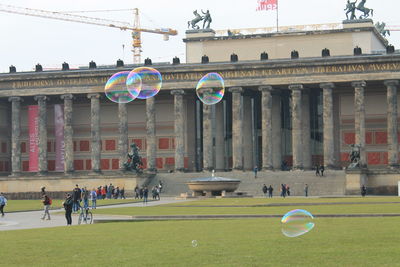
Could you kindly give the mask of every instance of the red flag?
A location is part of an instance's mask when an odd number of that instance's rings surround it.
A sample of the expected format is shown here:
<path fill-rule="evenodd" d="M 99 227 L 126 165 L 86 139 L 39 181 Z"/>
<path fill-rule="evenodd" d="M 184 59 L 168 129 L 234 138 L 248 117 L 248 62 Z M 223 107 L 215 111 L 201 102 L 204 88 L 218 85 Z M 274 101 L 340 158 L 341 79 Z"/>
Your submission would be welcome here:
<path fill-rule="evenodd" d="M 258 5 L 256 9 L 256 11 L 263 11 L 263 10 L 267 11 L 272 10 L 276 10 L 277 8 L 277 0 L 258 0 Z"/>

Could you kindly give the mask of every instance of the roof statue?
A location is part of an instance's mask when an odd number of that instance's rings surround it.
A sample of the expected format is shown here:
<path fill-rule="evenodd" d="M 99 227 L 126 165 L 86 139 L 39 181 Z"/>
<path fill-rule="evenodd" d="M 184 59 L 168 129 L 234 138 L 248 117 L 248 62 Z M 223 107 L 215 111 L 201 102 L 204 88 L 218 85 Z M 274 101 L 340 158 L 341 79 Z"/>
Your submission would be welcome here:
<path fill-rule="evenodd" d="M 200 22 L 203 21 L 203 29 L 210 29 L 210 24 L 212 21 L 212 19 L 209 11 L 208 9 L 205 13 L 202 9 L 201 11 L 204 16 L 202 16 L 196 11 L 198 10 L 194 10 L 193 13 L 195 17 L 195 18 L 189 21 L 188 22 L 188 28 L 190 28 L 190 27 L 194 30 L 199 30 L 200 28 L 200 26 L 196 25 Z"/>
<path fill-rule="evenodd" d="M 386 35 L 390 36 L 390 31 L 386 29 L 385 28 L 386 26 L 385 22 L 377 22 L 375 25 L 376 28 L 379 33 L 385 37 L 386 37 Z"/>
<path fill-rule="evenodd" d="M 357 10 L 363 13 L 358 17 L 358 19 L 366 19 L 371 16 L 373 16 L 373 9 L 372 9 L 365 7 L 366 0 L 362 0 L 356 5 L 358 0 L 354 1 L 355 2 L 350 2 L 350 0 L 347 0 L 346 8 L 344 9 L 346 16 L 347 20 L 357 20 L 357 17 L 355 14 L 356 9 Z M 350 13 L 350 17 L 349 19 L 349 15 Z"/>

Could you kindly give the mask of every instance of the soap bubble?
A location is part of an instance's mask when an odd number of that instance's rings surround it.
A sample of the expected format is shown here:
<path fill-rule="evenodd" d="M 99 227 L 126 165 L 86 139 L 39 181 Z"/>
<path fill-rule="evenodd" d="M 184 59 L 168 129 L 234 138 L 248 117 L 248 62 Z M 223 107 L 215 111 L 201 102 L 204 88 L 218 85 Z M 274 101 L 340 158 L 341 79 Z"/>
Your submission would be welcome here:
<path fill-rule="evenodd" d="M 128 89 L 131 94 L 136 91 L 140 91 L 137 97 L 139 99 L 145 99 L 150 98 L 156 95 L 160 91 L 162 84 L 162 77 L 160 73 L 156 69 L 148 67 L 140 67 L 136 68 L 129 73 L 126 84 Z M 134 76 L 138 75 L 140 78 L 141 83 L 136 82 L 138 78 Z"/>
<path fill-rule="evenodd" d="M 198 245 L 198 244 L 197 240 L 192 240 L 192 245 L 193 247 L 197 247 Z"/>
<path fill-rule="evenodd" d="M 130 102 L 136 98 L 140 91 L 140 86 L 138 86 L 139 90 L 139 91 L 135 93 L 131 93 L 128 89 L 126 85 L 127 78 L 129 74 L 129 71 L 124 71 L 116 73 L 109 78 L 105 85 L 105 94 L 107 98 L 113 102 L 118 103 L 128 103 Z M 140 78 L 136 82 L 140 82 Z"/>
<path fill-rule="evenodd" d="M 224 95 L 225 88 L 224 85 L 224 81 L 222 77 L 217 73 L 208 73 L 200 79 L 197 85 L 196 89 L 196 93 L 198 97 L 204 104 L 208 105 L 212 105 L 217 103 L 221 101 Z"/>
<path fill-rule="evenodd" d="M 290 211 L 283 216 L 281 220 L 282 226 L 282 232 L 285 236 L 290 237 L 296 237 L 304 234 L 310 231 L 314 228 L 315 224 L 312 222 L 314 218 L 312 214 L 305 210 L 300 209 L 297 209 Z"/>

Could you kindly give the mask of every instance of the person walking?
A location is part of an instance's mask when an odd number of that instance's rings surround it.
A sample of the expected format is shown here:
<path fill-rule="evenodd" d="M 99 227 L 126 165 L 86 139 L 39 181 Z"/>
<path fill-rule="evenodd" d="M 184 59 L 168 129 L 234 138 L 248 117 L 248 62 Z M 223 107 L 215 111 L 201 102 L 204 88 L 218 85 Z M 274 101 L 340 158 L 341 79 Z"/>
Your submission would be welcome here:
<path fill-rule="evenodd" d="M 6 198 L 3 194 L 4 193 L 0 193 L 0 208 L 1 216 L 4 217 L 5 215 L 4 211 L 4 207 L 5 207 L 7 203 L 7 199 Z"/>
<path fill-rule="evenodd" d="M 266 197 L 267 197 L 268 187 L 264 184 L 262 188 L 262 191 L 265 196 Z"/>
<path fill-rule="evenodd" d="M 286 192 L 287 196 L 290 196 L 290 188 L 287 184 L 286 186 Z"/>
<path fill-rule="evenodd" d="M 254 178 L 257 178 L 258 167 L 256 165 L 253 170 L 254 172 Z"/>
<path fill-rule="evenodd" d="M 87 209 L 89 206 L 89 197 L 90 193 L 85 186 L 84 189 L 82 191 L 82 196 L 84 204 L 84 208 Z"/>
<path fill-rule="evenodd" d="M 42 202 L 44 206 L 44 213 L 42 217 L 41 218 L 43 221 L 45 218 L 47 214 L 47 220 L 51 220 L 49 210 L 52 203 L 52 200 L 46 195 L 48 194 L 44 194 L 42 198 Z"/>
<path fill-rule="evenodd" d="M 77 212 L 80 206 L 81 197 L 82 191 L 79 187 L 77 183 L 76 186 L 73 190 L 72 194 L 73 208 L 73 212 Z"/>
<path fill-rule="evenodd" d="M 148 189 L 146 185 L 143 189 L 143 203 L 146 204 L 147 204 L 148 200 Z"/>
<path fill-rule="evenodd" d="M 324 170 L 324 165 L 320 165 L 320 168 L 321 176 L 324 176 L 324 172 L 325 168 Z"/>
<path fill-rule="evenodd" d="M 320 176 L 320 171 L 319 166 L 317 163 L 315 166 L 316 173 L 315 174 L 316 176 Z"/>
<path fill-rule="evenodd" d="M 120 198 L 122 199 L 126 199 L 124 193 L 125 195 L 125 191 L 124 186 L 120 191 Z"/>
<path fill-rule="evenodd" d="M 305 184 L 304 190 L 305 196 L 306 197 L 308 197 L 308 191 L 309 187 L 308 189 L 308 184 Z"/>
<path fill-rule="evenodd" d="M 41 196 L 43 197 L 46 193 L 45 188 L 46 190 L 45 186 L 42 186 L 41 189 Z"/>
<path fill-rule="evenodd" d="M 65 211 L 65 216 L 67 221 L 67 225 L 71 225 L 72 223 L 72 217 L 71 217 L 73 205 L 74 204 L 72 196 L 68 193 L 66 196 L 65 200 L 64 200 L 63 204 Z"/>
<path fill-rule="evenodd" d="M 273 194 L 273 190 L 274 190 L 271 184 L 268 188 L 268 194 L 269 198 L 272 198 Z"/>
<path fill-rule="evenodd" d="M 97 193 L 95 189 L 96 188 L 93 188 L 90 194 L 91 201 L 92 205 L 92 209 L 96 209 L 97 203 Z"/>
<path fill-rule="evenodd" d="M 281 197 L 285 198 L 286 196 L 286 185 L 285 184 L 281 184 Z"/>
<path fill-rule="evenodd" d="M 135 195 L 135 199 L 139 199 L 139 188 L 137 184 L 134 189 Z"/>
<path fill-rule="evenodd" d="M 365 185 L 362 185 L 361 189 L 361 193 L 362 197 L 365 197 L 367 192 L 367 189 Z"/>

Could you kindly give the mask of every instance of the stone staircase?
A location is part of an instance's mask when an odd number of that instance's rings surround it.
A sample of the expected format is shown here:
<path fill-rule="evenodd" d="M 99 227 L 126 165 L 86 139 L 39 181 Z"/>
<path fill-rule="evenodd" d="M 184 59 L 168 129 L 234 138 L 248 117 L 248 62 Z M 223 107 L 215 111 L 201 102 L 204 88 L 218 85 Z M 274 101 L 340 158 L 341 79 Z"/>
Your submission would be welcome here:
<path fill-rule="evenodd" d="M 258 172 L 256 179 L 253 172 L 234 171 L 230 172 L 216 172 L 215 176 L 239 179 L 242 181 L 237 192 L 246 192 L 247 194 L 260 197 L 263 196 L 262 187 L 265 183 L 267 186 L 271 185 L 274 189 L 273 195 L 277 197 L 280 193 L 280 187 L 281 183 L 290 185 L 291 196 L 304 196 L 304 187 L 307 183 L 309 187 L 309 196 L 341 196 L 345 194 L 345 172 L 341 170 L 339 171 L 325 171 L 324 177 L 316 177 L 314 171 L 296 171 Z M 210 177 L 212 173 L 206 172 L 198 173 L 157 173 L 148 186 L 152 186 L 158 184 L 160 180 L 164 183 L 163 196 L 178 196 L 182 193 L 190 192 L 186 184 L 191 178 Z"/>

